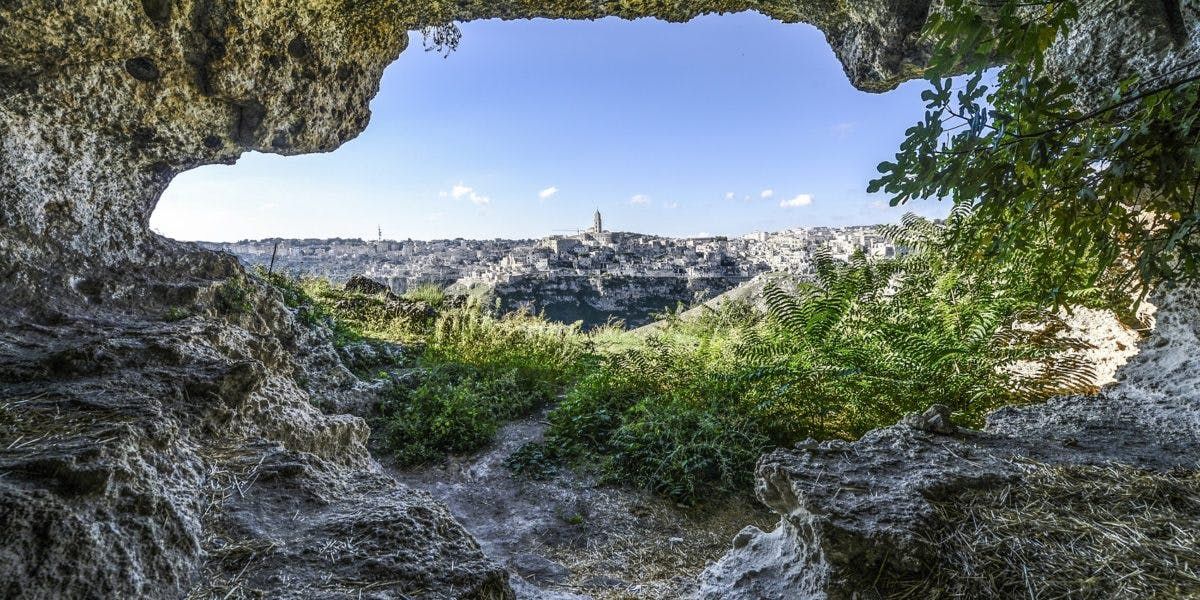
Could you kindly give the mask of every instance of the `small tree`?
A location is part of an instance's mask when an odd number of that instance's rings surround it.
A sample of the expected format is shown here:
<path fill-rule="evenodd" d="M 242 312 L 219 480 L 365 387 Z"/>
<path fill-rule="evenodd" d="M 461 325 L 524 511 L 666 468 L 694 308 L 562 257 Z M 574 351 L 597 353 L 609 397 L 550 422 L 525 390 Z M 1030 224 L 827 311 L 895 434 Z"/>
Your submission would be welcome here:
<path fill-rule="evenodd" d="M 1080 91 L 1072 82 L 1054 78 L 1046 69 L 1044 54 L 1079 16 L 1072 1 L 1047 2 L 947 0 L 944 12 L 932 18 L 927 32 L 935 47 L 928 73 L 931 86 L 922 96 L 927 103 L 924 119 L 908 130 L 896 158 L 879 166 L 882 175 L 868 187 L 891 194 L 893 206 L 924 197 L 953 200 L 959 213 L 971 215 L 955 228 L 955 247 L 965 261 L 1012 261 L 1030 266 L 1048 301 L 1059 302 L 1105 287 L 1144 294 L 1156 282 L 1194 277 L 1197 273 L 1200 161 L 1197 76 L 1180 76 L 1149 81 L 1131 77 L 1099 92 L 1087 89 L 1088 98 L 1102 98 L 1090 108 L 1080 108 Z M 983 84 L 994 64 L 1002 64 L 993 86 Z M 950 74 L 967 72 L 957 87 Z"/>

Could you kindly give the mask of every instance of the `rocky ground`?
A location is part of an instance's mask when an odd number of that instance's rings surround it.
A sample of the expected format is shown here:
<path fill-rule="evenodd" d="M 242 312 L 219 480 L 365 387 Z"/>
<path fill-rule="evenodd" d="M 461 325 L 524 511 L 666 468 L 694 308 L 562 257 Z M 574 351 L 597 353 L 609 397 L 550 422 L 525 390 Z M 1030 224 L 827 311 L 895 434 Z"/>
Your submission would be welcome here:
<path fill-rule="evenodd" d="M 735 533 L 749 525 L 765 526 L 774 520 L 772 514 L 750 497 L 732 499 L 709 507 L 683 509 L 652 495 L 598 484 L 593 476 L 562 470 L 549 480 L 535 481 L 515 474 L 502 463 L 526 442 L 540 440 L 546 427 L 545 410 L 532 417 L 512 422 L 502 428 L 492 446 L 477 455 L 452 458 L 440 465 L 412 470 L 386 468 L 399 482 L 426 491 L 445 504 L 453 515 L 479 542 L 486 555 L 507 567 L 518 598 L 537 600 L 606 599 L 672 599 L 690 597 L 698 589 L 700 572 L 724 553 Z"/>
<path fill-rule="evenodd" d="M 275 289 L 247 277 L 233 258 L 163 242 L 154 273 L 77 271 L 86 275 L 63 287 L 54 277 L 24 282 L 0 281 L 0 530 L 6 532 L 0 554 L 0 598 L 363 598 L 511 598 L 505 571 L 483 554 L 474 538 L 430 495 L 400 485 L 382 472 L 367 450 L 368 427 L 359 417 L 321 414 L 313 400 L 362 395 L 358 381 L 341 365 L 325 332 L 298 325 Z"/>

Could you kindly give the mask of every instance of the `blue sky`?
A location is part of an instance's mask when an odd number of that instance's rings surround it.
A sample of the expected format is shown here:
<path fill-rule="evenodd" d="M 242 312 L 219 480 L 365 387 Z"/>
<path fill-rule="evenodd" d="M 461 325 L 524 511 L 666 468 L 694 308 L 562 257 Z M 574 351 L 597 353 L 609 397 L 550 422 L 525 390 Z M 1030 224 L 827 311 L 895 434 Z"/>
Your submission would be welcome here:
<path fill-rule="evenodd" d="M 922 115 L 924 82 L 910 82 L 887 94 L 866 94 L 851 87 L 819 30 L 806 25 L 784 25 L 753 13 L 704 17 L 683 25 L 644 20 L 475 22 L 463 25 L 462 44 L 448 57 L 422 50 L 419 38 L 387 71 L 366 132 L 334 153 L 285 158 L 251 153 L 234 166 L 207 166 L 178 176 L 161 200 L 151 222 L 156 231 L 178 239 L 222 241 L 269 237 L 375 237 L 377 225 L 392 239 L 537 237 L 589 225 L 592 211 L 600 208 L 610 229 L 680 236 L 708 234 L 731 235 L 809 225 L 865 224 L 892 221 L 908 210 L 938 215 L 946 208 L 934 202 L 891 210 L 882 196 L 864 193 L 877 164 L 892 157 L 906 129 Z"/>

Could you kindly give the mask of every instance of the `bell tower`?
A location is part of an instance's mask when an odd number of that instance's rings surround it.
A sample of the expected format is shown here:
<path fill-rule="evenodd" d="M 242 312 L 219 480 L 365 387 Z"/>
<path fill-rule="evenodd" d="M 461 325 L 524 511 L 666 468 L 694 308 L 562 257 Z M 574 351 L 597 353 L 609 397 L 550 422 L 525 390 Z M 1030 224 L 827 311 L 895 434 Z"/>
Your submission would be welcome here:
<path fill-rule="evenodd" d="M 593 231 L 596 233 L 603 233 L 603 227 L 602 216 L 598 209 L 594 214 Z"/>

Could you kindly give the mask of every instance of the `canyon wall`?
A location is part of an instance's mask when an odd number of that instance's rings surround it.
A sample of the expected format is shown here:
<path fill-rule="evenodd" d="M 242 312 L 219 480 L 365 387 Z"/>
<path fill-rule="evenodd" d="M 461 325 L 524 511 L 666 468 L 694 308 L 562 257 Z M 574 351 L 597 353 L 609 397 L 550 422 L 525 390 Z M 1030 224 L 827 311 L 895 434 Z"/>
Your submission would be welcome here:
<path fill-rule="evenodd" d="M 678 305 L 689 306 L 728 291 L 747 279 L 740 277 L 631 277 L 609 276 L 601 277 L 549 275 L 514 277 L 511 281 L 493 286 L 489 294 L 500 302 L 500 311 L 507 312 L 523 308 L 536 313 L 543 312 L 549 319 L 568 324 L 581 321 L 585 330 L 600 326 L 614 320 L 622 321 L 629 327 L 640 327 L 656 321 L 663 313 L 673 311 Z"/>

